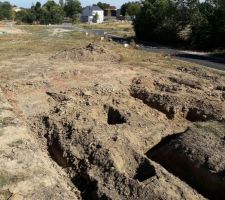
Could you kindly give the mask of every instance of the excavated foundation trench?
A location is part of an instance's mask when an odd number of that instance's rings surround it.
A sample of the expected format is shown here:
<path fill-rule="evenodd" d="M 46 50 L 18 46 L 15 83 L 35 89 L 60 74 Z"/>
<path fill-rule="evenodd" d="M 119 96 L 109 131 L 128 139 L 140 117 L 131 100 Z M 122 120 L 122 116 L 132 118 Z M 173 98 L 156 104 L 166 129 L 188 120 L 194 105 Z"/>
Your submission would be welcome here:
<path fill-rule="evenodd" d="M 39 118 L 39 127 L 36 126 L 37 135 L 42 135 L 42 139 L 46 145 L 46 149 L 49 155 L 67 174 L 70 182 L 80 191 L 80 195 L 83 200 L 112 199 L 110 195 L 107 195 L 107 186 L 110 182 L 114 184 L 109 190 L 117 188 L 115 193 L 122 196 L 125 189 L 132 193 L 135 187 L 136 197 L 138 197 L 138 192 L 143 186 L 147 180 L 151 180 L 152 177 L 158 177 L 157 171 L 155 165 L 151 165 L 153 160 L 168 171 L 167 172 L 179 178 L 182 182 L 186 183 L 204 197 L 212 199 L 225 199 L 225 184 L 223 180 L 225 170 L 219 173 L 212 173 L 208 168 L 203 165 L 197 165 L 198 160 L 193 161 L 188 157 L 191 152 L 186 154 L 187 149 L 181 147 L 176 142 L 182 140 L 179 138 L 187 132 L 175 134 L 173 134 L 164 138 L 155 146 L 143 155 L 134 149 L 128 142 L 126 132 L 129 128 L 128 125 L 131 119 L 129 114 L 126 113 L 126 109 L 122 109 L 118 106 L 99 105 L 96 109 L 100 113 L 102 121 L 96 123 L 95 115 L 89 115 L 92 108 L 88 110 L 82 108 L 71 110 L 75 107 L 74 103 L 72 107 L 67 108 L 65 103 L 56 108 L 51 111 L 48 116 L 43 116 Z M 171 107 L 168 109 L 161 104 L 155 101 L 145 102 L 145 98 L 137 97 L 150 107 L 166 114 L 169 119 L 172 120 L 176 111 Z M 201 112 L 197 109 L 189 109 L 186 119 L 190 121 L 206 121 L 207 117 L 211 118 L 211 114 L 204 118 L 204 112 Z M 117 141 L 120 135 L 117 136 L 119 128 L 121 132 L 125 132 L 121 139 L 124 143 L 120 143 Z M 110 149 L 110 145 L 117 148 Z M 62 110 L 63 115 L 57 110 Z M 109 145 L 104 142 L 110 142 Z M 110 180 L 107 179 L 110 175 Z M 122 191 L 119 190 L 123 187 Z"/>
<path fill-rule="evenodd" d="M 113 165 L 105 163 L 108 159 L 110 164 L 112 162 L 107 156 L 107 150 L 103 150 L 99 155 L 98 151 L 102 149 L 101 145 L 93 143 L 95 149 L 91 150 L 94 147 L 89 147 L 84 151 L 87 151 L 87 155 L 86 158 L 79 159 L 71 152 L 69 147 L 65 145 L 65 140 L 71 140 L 72 136 L 75 132 L 73 128 L 69 122 L 62 122 L 63 125 L 61 130 L 58 125 L 57 127 L 58 121 L 55 122 L 47 116 L 45 116 L 38 119 L 41 130 L 37 127 L 35 128 L 40 131 L 39 136 L 42 132 L 43 137 L 42 139 L 46 145 L 46 149 L 51 159 L 57 163 L 60 167 L 64 169 L 67 174 L 69 179 L 80 192 L 81 198 L 84 200 L 95 200 L 99 199 L 106 200 L 112 199 L 108 195 L 103 193 L 99 191 L 98 180 L 89 175 L 90 165 L 98 167 L 107 172 Z M 133 170 L 133 174 L 130 178 L 137 181 L 141 183 L 150 178 L 156 175 L 155 167 L 153 167 L 147 158 L 136 155 L 138 164 L 136 166 Z M 123 123 L 126 123 L 126 118 L 121 114 L 119 110 L 112 107 L 108 108 L 107 116 L 108 120 L 107 121 L 110 126 Z M 98 156 L 102 154 L 106 154 L 103 159 L 106 159 L 102 161 L 98 161 Z M 120 176 L 119 174 L 114 176 Z M 114 172 L 117 174 L 119 172 Z"/>
<path fill-rule="evenodd" d="M 43 136 L 46 138 L 47 142 L 47 150 L 51 159 L 55 161 L 58 165 L 59 166 L 66 170 L 67 173 L 70 178 L 70 180 L 79 191 L 83 200 L 95 200 L 100 199 L 97 194 L 97 181 L 92 179 L 88 174 L 87 171 L 87 166 L 84 160 L 79 161 L 79 170 L 75 164 L 73 164 L 76 163 L 74 156 L 69 152 L 65 152 L 65 148 L 61 142 L 59 137 L 59 133 L 55 130 L 51 130 L 49 119 L 48 117 L 43 117 L 43 123 L 46 129 L 46 134 Z M 72 129 L 70 125 L 64 126 L 65 131 L 66 129 L 67 135 L 67 140 L 68 138 L 68 134 L 70 139 L 71 139 Z"/>
<path fill-rule="evenodd" d="M 151 149 L 147 153 L 146 151 L 146 156 L 163 166 L 163 167 L 189 185 L 196 190 L 205 197 L 210 199 L 214 199 L 218 200 L 225 199 L 225 187 L 224 176 L 223 172 L 218 174 L 212 172 L 205 166 L 199 166 L 195 161 L 191 160 L 189 156 L 183 152 L 188 151 L 192 151 L 184 148 L 186 147 L 180 147 L 184 149 L 179 149 L 179 140 L 181 140 L 181 136 L 186 133 L 179 133 L 181 134 L 176 134 L 163 138 L 160 143 Z"/>

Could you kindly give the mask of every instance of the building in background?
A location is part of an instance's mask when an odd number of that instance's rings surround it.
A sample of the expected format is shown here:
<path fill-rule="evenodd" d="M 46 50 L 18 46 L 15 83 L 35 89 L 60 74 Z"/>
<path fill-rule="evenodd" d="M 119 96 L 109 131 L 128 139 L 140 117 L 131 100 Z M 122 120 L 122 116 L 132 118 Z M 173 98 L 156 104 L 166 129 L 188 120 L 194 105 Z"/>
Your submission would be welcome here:
<path fill-rule="evenodd" d="M 18 7 L 14 6 L 13 7 L 13 11 L 16 12 L 16 13 L 21 11 L 22 9 Z"/>
<path fill-rule="evenodd" d="M 117 9 L 115 6 L 111 6 L 105 9 L 104 10 L 104 16 L 107 17 L 116 17 Z"/>
<path fill-rule="evenodd" d="M 104 11 L 99 7 L 95 5 L 91 6 L 88 6 L 83 9 L 81 17 L 81 22 L 88 23 L 102 23 L 104 20 Z"/>

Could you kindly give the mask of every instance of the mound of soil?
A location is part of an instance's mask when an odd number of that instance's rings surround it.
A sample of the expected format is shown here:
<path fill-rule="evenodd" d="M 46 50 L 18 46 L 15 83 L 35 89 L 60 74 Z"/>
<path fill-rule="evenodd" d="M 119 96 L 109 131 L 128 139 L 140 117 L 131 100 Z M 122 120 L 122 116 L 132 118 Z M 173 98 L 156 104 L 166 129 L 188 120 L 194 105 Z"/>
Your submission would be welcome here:
<path fill-rule="evenodd" d="M 71 60 L 75 62 L 81 62 L 79 61 L 86 62 L 100 61 L 103 62 L 107 61 L 114 62 L 119 62 L 121 58 L 120 57 L 119 55 L 115 53 L 100 45 L 99 45 L 91 43 L 89 44 L 83 48 L 78 48 L 66 49 L 57 53 L 57 54 L 51 57 L 50 59 L 62 59 Z"/>
<path fill-rule="evenodd" d="M 157 145 L 149 151 L 147 152 L 147 156 L 159 163 L 163 166 L 169 171 L 177 176 L 186 182 L 191 186 L 197 190 L 206 197 L 213 199 L 225 199 L 225 150 L 224 146 L 225 142 L 225 132 L 224 134 L 225 127 L 225 123 L 209 122 L 206 123 L 199 123 L 194 125 L 185 132 L 180 134 L 174 135 L 163 139 L 162 142 Z"/>

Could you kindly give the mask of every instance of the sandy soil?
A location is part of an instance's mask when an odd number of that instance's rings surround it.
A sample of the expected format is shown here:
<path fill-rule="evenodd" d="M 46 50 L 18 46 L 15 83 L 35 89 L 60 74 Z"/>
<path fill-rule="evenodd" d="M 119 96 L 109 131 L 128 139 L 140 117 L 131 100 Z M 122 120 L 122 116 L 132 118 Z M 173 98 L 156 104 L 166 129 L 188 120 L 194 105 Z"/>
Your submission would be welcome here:
<path fill-rule="evenodd" d="M 88 40 L 82 48 L 76 46 L 51 52 L 15 56 L 5 60 L 0 61 L 1 88 L 3 92 L 1 99 L 8 102 L 13 118 L 21 122 L 27 128 L 24 134 L 11 137 L 7 144 L 3 140 L 9 140 L 5 133 L 0 132 L 0 144 L 8 145 L 9 152 L 14 149 L 9 146 L 20 140 L 15 145 L 15 151 L 23 155 L 21 158 L 18 154 L 10 154 L 13 161 L 8 164 L 10 168 L 0 165 L 0 169 L 5 169 L 4 173 L 0 174 L 0 198 L 16 199 L 19 194 L 21 199 L 150 199 L 203 199 L 208 198 L 221 199 L 223 195 L 223 188 L 217 188 L 218 184 L 224 185 L 224 155 L 225 79 L 223 74 L 181 62 L 176 63 L 167 58 L 158 62 L 149 54 L 137 64 L 125 62 L 123 54 L 97 42 L 91 44 L 91 49 Z M 13 123 L 6 114 L 1 114 L 0 131 Z M 27 175 L 24 169 L 29 167 L 29 183 L 19 178 L 21 173 Z M 209 183 L 212 187 L 201 185 L 202 170 L 206 175 L 204 181 Z M 187 173 L 180 173 L 180 168 L 185 165 L 194 167 L 187 169 Z M 8 179 L 10 173 L 16 178 L 2 184 L 2 180 Z M 172 154 L 178 152 L 174 156 L 174 163 L 167 158 L 167 154 Z M 33 162 L 29 157 L 35 153 L 37 161 Z M 207 158 L 209 164 L 205 167 L 202 157 Z M 134 53 L 133 58 L 139 50 L 126 50 Z M 3 146 L 1 155 L 8 153 Z M 43 183 L 47 184 L 50 189 L 43 189 Z M 196 179 L 190 180 L 186 178 L 193 175 Z M 215 148 L 218 156 L 212 154 Z M 163 66 L 160 62 L 167 63 L 167 67 Z M 9 133 L 13 135 L 14 131 L 10 128 Z M 10 189 L 14 184 L 18 189 Z M 19 161 L 27 167 L 18 165 Z M 3 155 L 0 163 L 5 162 Z M 37 169 L 36 180 L 33 176 Z M 211 143 L 203 148 L 206 142 Z"/>
<path fill-rule="evenodd" d="M 22 30 L 15 27 L 14 26 L 13 24 L 8 25 L 2 24 L 0 24 L 0 35 L 5 34 L 25 34 L 25 31 L 22 31 Z"/>

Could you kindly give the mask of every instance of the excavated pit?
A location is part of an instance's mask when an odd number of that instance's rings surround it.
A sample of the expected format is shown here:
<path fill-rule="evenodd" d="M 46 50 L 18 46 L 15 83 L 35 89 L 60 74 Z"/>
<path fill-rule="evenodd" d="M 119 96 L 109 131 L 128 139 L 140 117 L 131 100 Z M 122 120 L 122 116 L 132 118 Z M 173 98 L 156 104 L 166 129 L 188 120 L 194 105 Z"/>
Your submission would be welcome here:
<path fill-rule="evenodd" d="M 138 182 L 143 182 L 148 179 L 156 175 L 156 173 L 155 169 L 150 163 L 147 159 L 144 159 L 139 165 L 137 169 L 136 170 L 134 177 L 133 177 L 134 179 L 140 181 Z"/>
<path fill-rule="evenodd" d="M 146 153 L 147 157 L 157 162 L 167 169 L 170 172 L 195 189 L 206 198 L 219 200 L 225 198 L 225 190 L 224 173 L 225 163 L 220 163 L 224 158 L 224 143 L 220 142 L 224 139 L 217 136 L 225 129 L 223 128 L 220 133 L 216 128 L 212 131 L 211 124 L 209 124 L 207 128 L 203 131 L 208 131 L 208 133 L 200 133 L 195 127 L 187 130 L 186 132 L 166 137 L 157 145 L 151 149 Z M 221 167 L 218 170 L 218 165 Z"/>
<path fill-rule="evenodd" d="M 31 126 L 32 129 L 42 142 L 44 150 L 48 153 L 49 157 L 63 170 L 70 185 L 75 190 L 79 191 L 79 197 L 84 200 L 109 199 L 141 199 L 145 200 L 150 199 L 163 199 L 166 193 L 171 199 L 185 196 L 184 200 L 193 197 L 197 199 L 202 199 L 198 193 L 182 181 L 176 178 L 177 174 L 171 174 L 172 170 L 165 170 L 162 166 L 166 167 L 156 160 L 143 154 L 148 146 L 146 142 L 149 138 L 149 144 L 157 143 L 158 139 L 154 140 L 151 133 L 156 123 L 160 123 L 158 118 L 157 111 L 154 111 L 156 118 L 149 119 L 152 115 L 152 109 L 143 109 L 143 103 L 134 99 L 127 94 L 127 98 L 130 98 L 129 107 L 126 101 L 121 100 L 113 101 L 115 99 L 102 101 L 103 96 L 97 96 L 92 90 L 92 96 L 87 100 L 90 102 L 87 107 L 86 100 L 82 95 L 82 92 L 77 93 L 75 97 L 71 98 L 65 98 L 57 93 L 51 93 L 50 98 L 52 105 L 52 109 L 46 114 L 40 115 L 32 119 Z M 168 126 L 164 128 L 164 132 L 171 122 L 164 117 Z M 156 137 L 162 137 L 162 134 L 157 134 Z M 178 135 L 172 135 L 171 138 L 176 138 Z M 158 162 L 160 165 L 156 164 L 153 160 Z M 65 93 L 65 96 L 72 96 Z"/>
<path fill-rule="evenodd" d="M 99 199 L 97 192 L 98 191 L 97 182 L 96 180 L 91 180 L 89 176 L 86 174 L 79 174 L 77 175 L 71 179 L 72 183 L 78 188 L 81 193 L 81 196 L 83 200 L 95 200 Z"/>
<path fill-rule="evenodd" d="M 113 125 L 126 123 L 126 119 L 125 116 L 122 115 L 119 110 L 116 109 L 112 107 L 109 107 L 108 110 L 108 117 L 107 121 L 109 125 Z"/>

